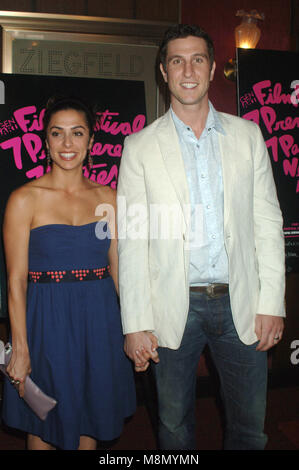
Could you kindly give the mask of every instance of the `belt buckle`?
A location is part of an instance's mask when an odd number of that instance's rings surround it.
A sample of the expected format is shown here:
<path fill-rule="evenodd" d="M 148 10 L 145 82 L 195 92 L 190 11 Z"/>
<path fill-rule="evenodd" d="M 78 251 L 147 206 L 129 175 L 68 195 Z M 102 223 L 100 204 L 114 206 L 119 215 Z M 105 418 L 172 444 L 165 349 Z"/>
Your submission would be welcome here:
<path fill-rule="evenodd" d="M 215 296 L 214 291 L 214 289 L 215 285 L 213 284 L 211 284 L 207 286 L 207 292 L 208 296 L 213 297 Z"/>

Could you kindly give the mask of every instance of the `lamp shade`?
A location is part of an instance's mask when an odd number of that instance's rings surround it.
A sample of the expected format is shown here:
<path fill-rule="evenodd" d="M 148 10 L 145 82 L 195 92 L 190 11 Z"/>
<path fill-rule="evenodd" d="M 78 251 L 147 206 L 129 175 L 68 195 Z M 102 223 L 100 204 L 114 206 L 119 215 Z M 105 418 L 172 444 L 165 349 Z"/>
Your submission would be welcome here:
<path fill-rule="evenodd" d="M 235 29 L 235 40 L 237 48 L 255 48 L 260 38 L 261 34 L 260 28 L 257 25 L 257 20 L 264 20 L 264 14 L 259 14 L 256 10 L 252 10 L 249 14 L 243 10 L 237 10 L 236 16 L 242 17 L 241 23 Z M 235 81 L 236 79 L 236 59 L 231 59 L 224 65 L 224 75 L 228 80 Z"/>
<path fill-rule="evenodd" d="M 244 12 L 243 10 L 239 10 L 235 16 L 242 16 L 242 22 L 235 29 L 235 40 L 237 48 L 255 48 L 260 38 L 261 34 L 261 30 L 257 25 L 257 21 L 260 19 L 265 19 L 263 14 L 260 15 L 256 10 L 253 10 L 249 13 Z"/>

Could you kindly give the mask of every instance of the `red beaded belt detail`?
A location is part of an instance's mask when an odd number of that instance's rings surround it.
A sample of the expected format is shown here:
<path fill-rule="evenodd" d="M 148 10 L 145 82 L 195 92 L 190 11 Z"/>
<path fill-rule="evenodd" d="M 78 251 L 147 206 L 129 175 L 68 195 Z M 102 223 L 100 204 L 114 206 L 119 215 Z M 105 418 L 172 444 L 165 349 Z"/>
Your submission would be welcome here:
<path fill-rule="evenodd" d="M 84 281 L 99 280 L 110 276 L 110 265 L 104 267 L 98 268 L 63 270 L 52 270 L 42 272 L 40 271 L 29 271 L 28 276 L 28 282 L 48 283 L 55 282 L 57 283 L 62 282 L 71 282 Z"/>

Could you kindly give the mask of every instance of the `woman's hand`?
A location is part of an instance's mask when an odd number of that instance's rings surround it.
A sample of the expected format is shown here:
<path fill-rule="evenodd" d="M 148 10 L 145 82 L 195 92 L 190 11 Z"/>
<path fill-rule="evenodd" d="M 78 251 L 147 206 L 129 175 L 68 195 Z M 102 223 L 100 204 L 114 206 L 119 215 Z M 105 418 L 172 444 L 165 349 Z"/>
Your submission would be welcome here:
<path fill-rule="evenodd" d="M 21 350 L 15 351 L 13 350 L 11 358 L 9 364 L 6 369 L 12 384 L 16 387 L 19 393 L 20 397 L 24 397 L 25 384 L 25 380 L 27 376 L 31 373 L 31 369 L 30 358 L 28 350 Z"/>
<path fill-rule="evenodd" d="M 144 371 L 148 369 L 150 362 L 151 358 L 155 363 L 159 363 L 159 358 L 158 353 L 156 349 L 158 348 L 158 343 L 157 339 L 153 333 L 145 331 L 126 334 L 124 348 L 125 352 L 130 359 L 134 362 L 136 372 L 140 372 Z"/>

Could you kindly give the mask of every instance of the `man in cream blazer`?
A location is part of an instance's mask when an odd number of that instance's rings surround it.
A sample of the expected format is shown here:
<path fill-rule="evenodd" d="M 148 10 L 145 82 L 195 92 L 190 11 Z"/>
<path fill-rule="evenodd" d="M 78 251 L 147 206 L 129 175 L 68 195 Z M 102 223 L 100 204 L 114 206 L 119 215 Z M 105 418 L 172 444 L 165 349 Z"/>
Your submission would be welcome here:
<path fill-rule="evenodd" d="M 198 26 L 178 25 L 167 31 L 160 50 L 161 71 L 170 91 L 171 108 L 166 114 L 143 130 L 126 139 L 120 169 L 118 187 L 119 279 L 121 309 L 126 353 L 134 361 L 137 372 L 145 370 L 153 358 L 158 393 L 160 426 L 159 435 L 161 449 L 195 449 L 195 387 L 198 362 L 203 348 L 209 346 L 219 374 L 226 413 L 225 449 L 263 449 L 267 440 L 263 431 L 265 408 L 267 365 L 266 351 L 280 340 L 283 332 L 284 300 L 284 245 L 281 216 L 267 150 L 258 126 L 240 118 L 216 111 L 208 98 L 208 89 L 215 72 L 213 42 Z"/>

